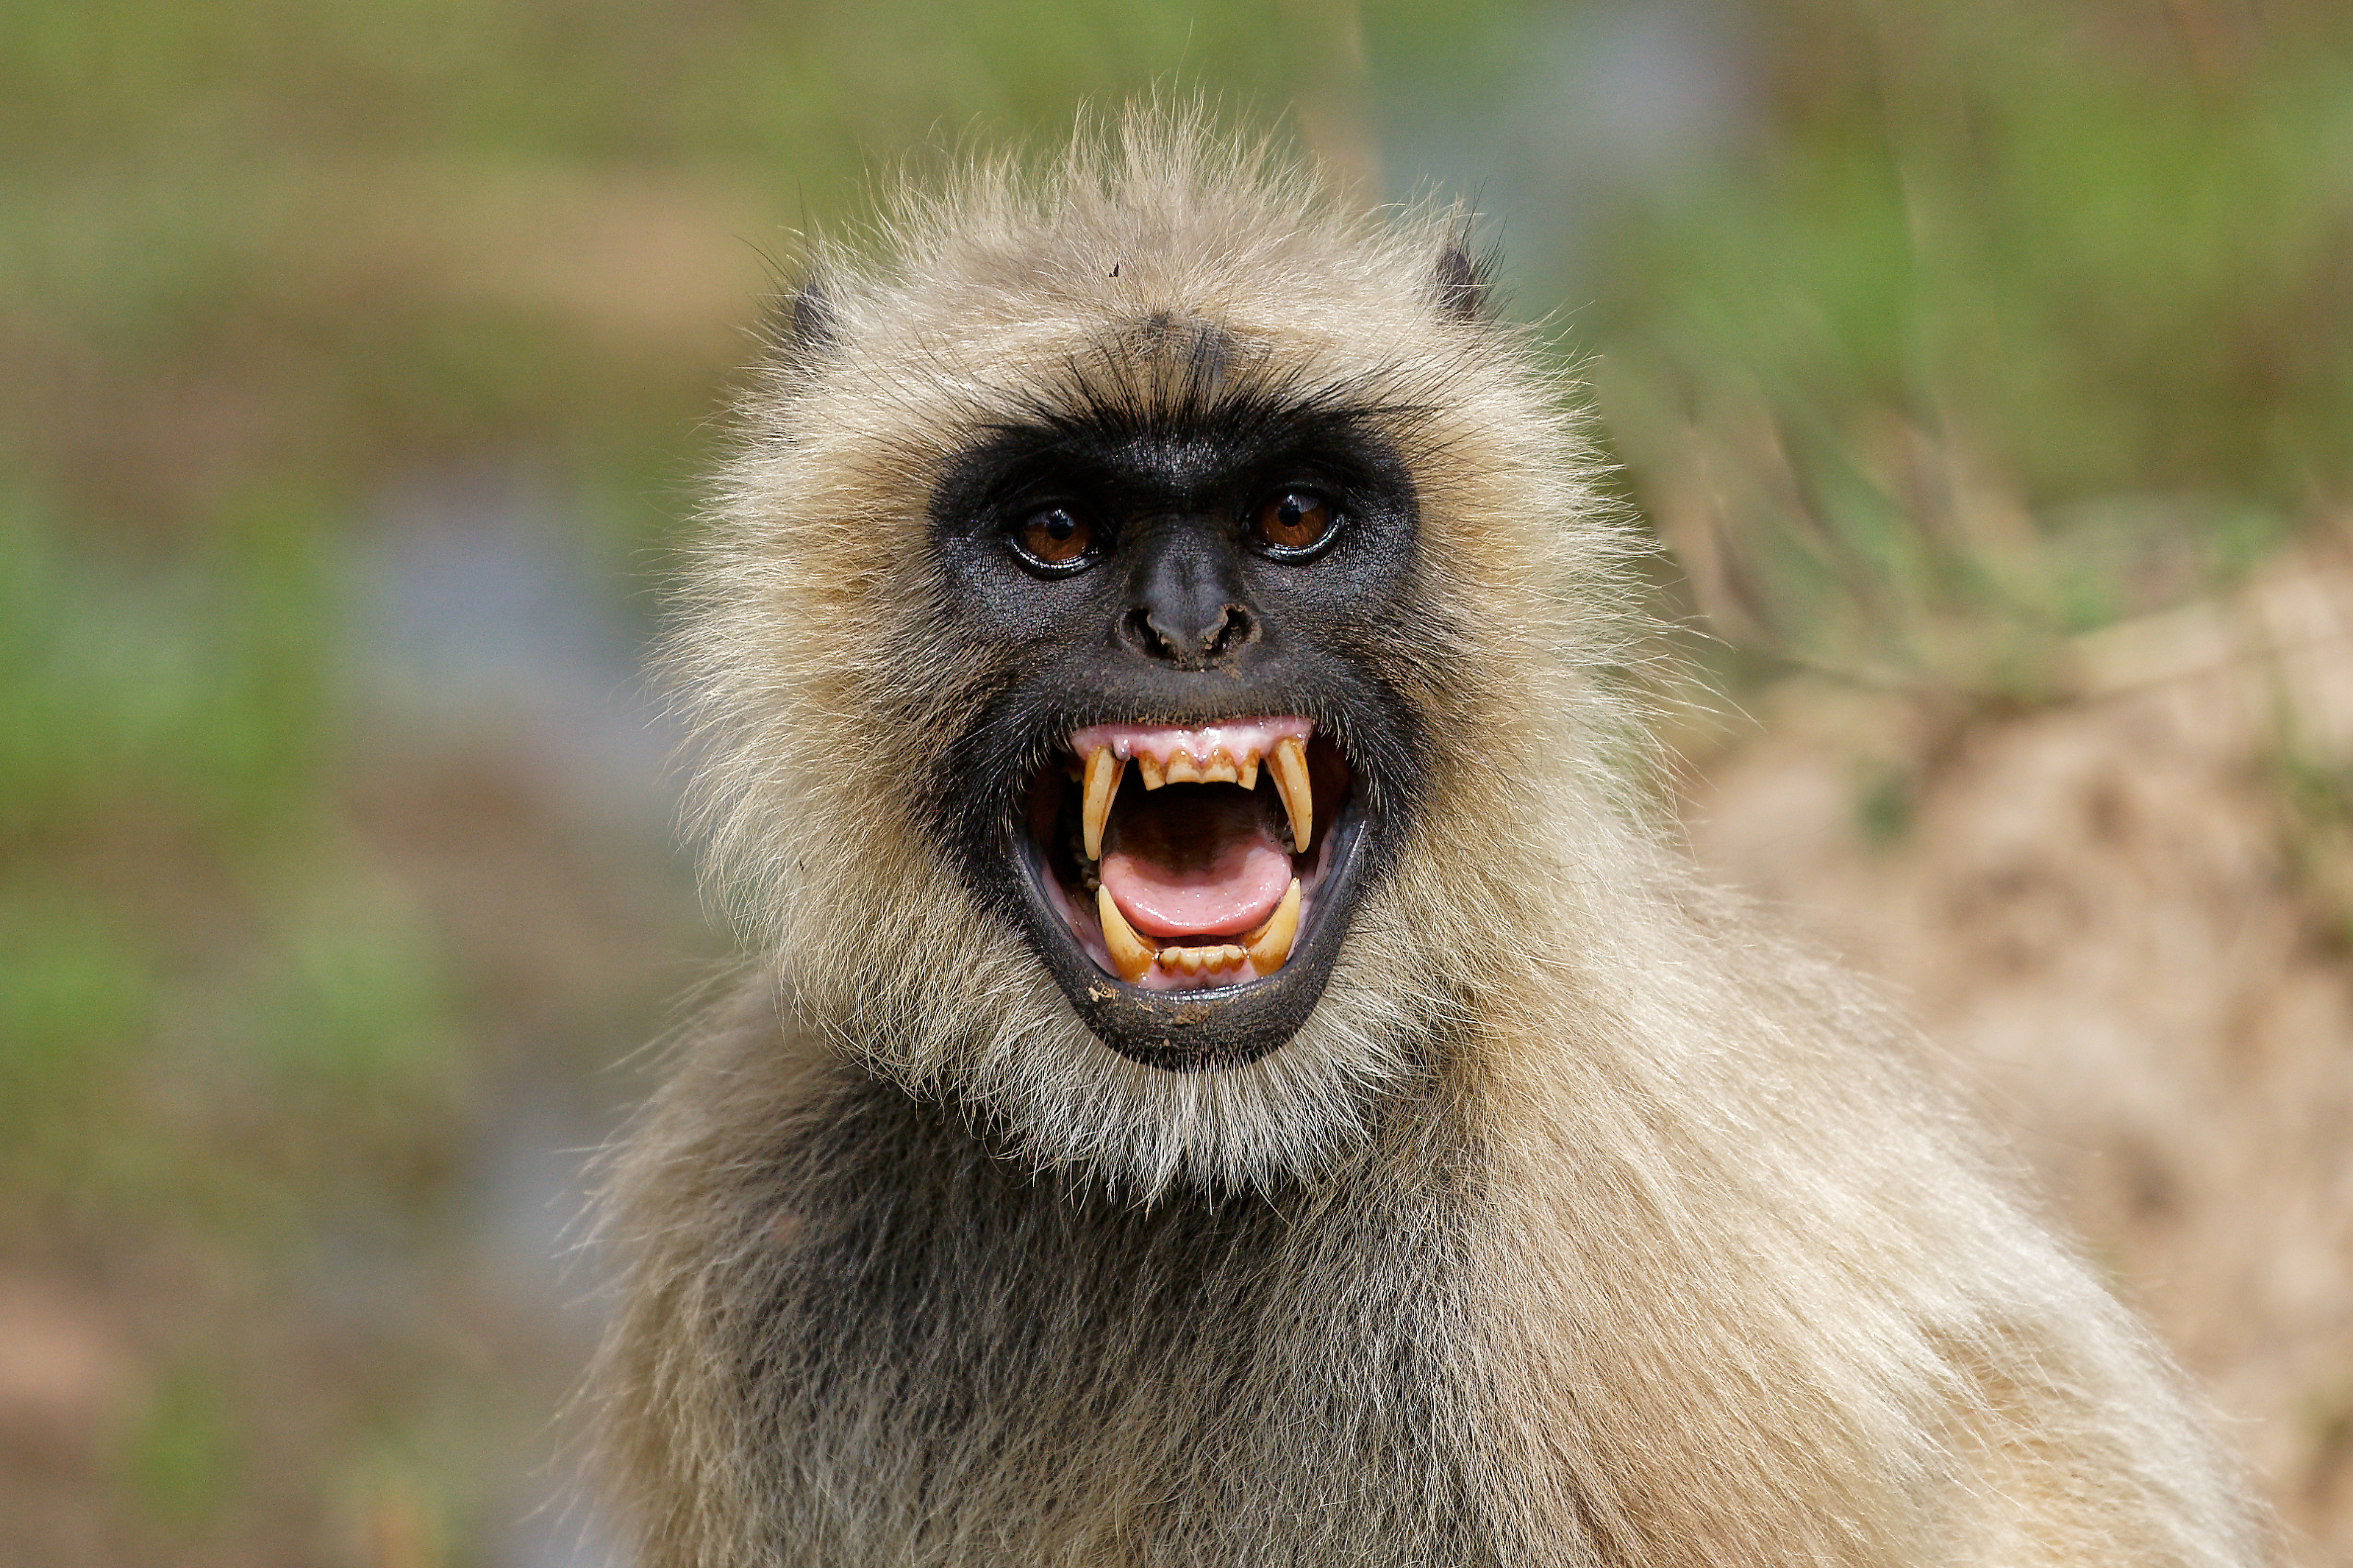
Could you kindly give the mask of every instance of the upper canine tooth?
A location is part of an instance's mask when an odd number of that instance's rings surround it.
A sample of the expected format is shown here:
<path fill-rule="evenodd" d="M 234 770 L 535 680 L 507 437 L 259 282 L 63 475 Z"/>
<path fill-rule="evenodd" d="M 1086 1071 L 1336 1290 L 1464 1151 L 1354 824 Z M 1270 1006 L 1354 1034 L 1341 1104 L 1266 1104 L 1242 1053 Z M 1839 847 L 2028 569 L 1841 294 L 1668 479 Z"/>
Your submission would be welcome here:
<path fill-rule="evenodd" d="M 1266 976 L 1279 970 L 1286 961 L 1296 935 L 1302 899 L 1300 879 L 1293 878 L 1278 907 L 1264 924 L 1243 938 L 1243 946 L 1260 976 Z"/>
<path fill-rule="evenodd" d="M 1271 756 L 1274 781 L 1288 813 L 1293 829 L 1293 842 L 1295 849 L 1303 852 L 1309 847 L 1314 825 L 1314 807 L 1312 788 L 1303 742 L 1288 736 L 1278 742 Z"/>
<path fill-rule="evenodd" d="M 1118 910 L 1108 889 L 1097 889 L 1098 913 L 1107 949 L 1122 979 L 1133 984 L 1142 979 L 1152 968 L 1157 955 L 1155 950 L 1145 945 Z"/>
<path fill-rule="evenodd" d="M 1146 753 L 1139 753 L 1134 759 L 1146 790 L 1158 790 L 1167 782 L 1163 764 L 1156 759 Z"/>
<path fill-rule="evenodd" d="M 1095 750 L 1085 762 L 1082 826 L 1083 847 L 1089 861 L 1101 861 L 1103 835 L 1125 763 L 1106 745 Z"/>

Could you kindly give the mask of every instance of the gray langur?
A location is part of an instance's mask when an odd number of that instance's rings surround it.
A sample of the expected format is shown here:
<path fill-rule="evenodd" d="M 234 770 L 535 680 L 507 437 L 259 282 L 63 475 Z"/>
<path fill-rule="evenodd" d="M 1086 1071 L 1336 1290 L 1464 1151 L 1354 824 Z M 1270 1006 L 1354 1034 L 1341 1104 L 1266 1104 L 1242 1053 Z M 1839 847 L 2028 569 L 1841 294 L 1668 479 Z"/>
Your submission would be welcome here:
<path fill-rule="evenodd" d="M 1141 111 L 1037 174 L 984 163 L 941 194 L 896 196 L 867 255 L 821 250 L 748 395 L 686 589 L 673 658 L 700 736 L 698 797 L 711 866 L 754 942 L 757 978 L 683 1040 L 670 1079 L 616 1155 L 608 1223 L 630 1262 L 595 1384 L 611 1495 L 647 1564 L 2248 1564 L 2275 1549 L 2161 1352 L 2010 1191 L 1981 1139 L 1905 1060 L 1910 1040 L 1850 977 L 1772 937 L 1686 868 L 1644 801 L 1641 715 L 1620 674 L 1640 636 L 1630 531 L 1592 488 L 1593 455 L 1536 343 L 1490 319 L 1487 275 L 1448 212 L 1362 215 L 1298 168 L 1165 112 Z"/>

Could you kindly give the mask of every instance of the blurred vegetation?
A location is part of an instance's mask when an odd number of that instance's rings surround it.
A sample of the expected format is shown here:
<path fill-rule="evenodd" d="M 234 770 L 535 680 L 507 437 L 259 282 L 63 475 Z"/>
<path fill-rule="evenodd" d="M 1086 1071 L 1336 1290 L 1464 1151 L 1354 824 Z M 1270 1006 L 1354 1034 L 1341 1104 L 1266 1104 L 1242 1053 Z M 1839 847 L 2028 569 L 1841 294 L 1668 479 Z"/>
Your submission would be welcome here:
<path fill-rule="evenodd" d="M 0 1485 L 0 1551 L 68 1561 L 489 1561 L 506 1477 L 570 1366 L 501 1310 L 467 1227 L 490 1129 L 533 1072 L 581 1077 L 656 1029 L 684 961 L 719 945 L 681 921 L 674 861 L 617 868 L 574 810 L 474 736 L 403 731 L 350 665 L 365 573 L 396 487 L 482 466 L 529 472 L 555 494 L 617 589 L 659 579 L 747 324 L 798 228 L 855 211 L 867 174 L 926 147 L 1061 135 L 1078 101 L 1196 87 L 1402 197 L 1431 172 L 1384 153 L 1426 124 L 1516 114 L 1508 137 L 1579 165 L 1577 247 L 1513 257 L 1525 314 L 1567 310 L 1564 353 L 1588 353 L 1627 485 L 1672 544 L 1734 683 L 1797 663 L 2010 701 L 2044 695 L 2060 638 L 2210 588 L 2345 506 L 2353 472 L 2353 20 L 2333 4 L 1830 0 L 1673 12 L 1738 62 L 1713 138 L 1619 162 L 1543 113 L 1531 37 L 1604 38 L 1633 7 L 1588 5 L 894 3 L 860 7 L 491 0 L 156 7 L 115 0 L 0 0 L 0 1269 L 91 1300 L 134 1371 L 93 1406 L 90 1458 Z M 2299 781 L 2302 819 L 2341 837 L 2341 798 Z M 581 907 L 600 910 L 557 955 L 529 945 Z M 1873 819 L 1901 832 L 1900 789 Z"/>
<path fill-rule="evenodd" d="M 1609 422 L 1710 622 L 1750 654 L 2009 699 L 2046 695 L 2052 640 L 2215 586 L 2353 496 L 2353 18 L 2337 7 L 1801 5 L 1758 36 L 1766 135 L 1723 165 L 1652 189 L 1616 235 L 1607 275 L 1641 279 L 1636 291 L 1603 290 L 1591 317 Z"/>

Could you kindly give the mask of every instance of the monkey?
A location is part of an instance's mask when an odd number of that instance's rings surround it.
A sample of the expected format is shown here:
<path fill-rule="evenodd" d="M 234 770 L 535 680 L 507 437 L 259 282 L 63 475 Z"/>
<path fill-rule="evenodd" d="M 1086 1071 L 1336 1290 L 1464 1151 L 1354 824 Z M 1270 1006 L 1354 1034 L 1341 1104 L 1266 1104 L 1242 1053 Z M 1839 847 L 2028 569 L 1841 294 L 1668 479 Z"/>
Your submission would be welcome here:
<path fill-rule="evenodd" d="M 2275 1561 L 2275 1538 L 2167 1356 L 2023 1196 L 2000 1145 L 1950 1098 L 1886 1005 L 1689 867 L 1654 796 L 1636 524 L 1605 496 L 1588 419 L 1539 335 L 1501 320 L 1493 260 L 1453 206 L 1366 210 L 1314 166 L 1183 110 L 1139 107 L 1041 165 L 988 157 L 892 192 L 862 240 L 819 242 L 750 380 L 679 598 L 670 663 L 698 750 L 691 810 L 747 952 L 744 984 L 691 1028 L 612 1160 L 606 1226 L 627 1259 L 592 1385 L 607 1496 L 648 1564 L 2246 1564 Z"/>

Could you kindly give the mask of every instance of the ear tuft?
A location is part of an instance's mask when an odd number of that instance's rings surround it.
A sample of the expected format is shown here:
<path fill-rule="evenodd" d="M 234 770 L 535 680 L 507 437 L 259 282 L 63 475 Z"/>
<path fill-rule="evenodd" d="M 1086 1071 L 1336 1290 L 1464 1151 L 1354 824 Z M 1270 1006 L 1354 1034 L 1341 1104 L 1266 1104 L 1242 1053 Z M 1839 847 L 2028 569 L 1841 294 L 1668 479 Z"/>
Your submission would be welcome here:
<path fill-rule="evenodd" d="M 838 324 L 831 300 L 821 276 L 812 273 L 796 289 L 778 313 L 777 334 L 780 347 L 796 357 L 807 356 L 824 349 L 834 341 Z"/>
<path fill-rule="evenodd" d="M 1478 323 L 1487 319 L 1493 300 L 1495 256 L 1493 251 L 1474 257 L 1469 247 L 1467 231 L 1458 228 L 1450 231 L 1438 254 L 1430 279 L 1431 299 L 1437 309 L 1450 319 L 1466 323 Z"/>

